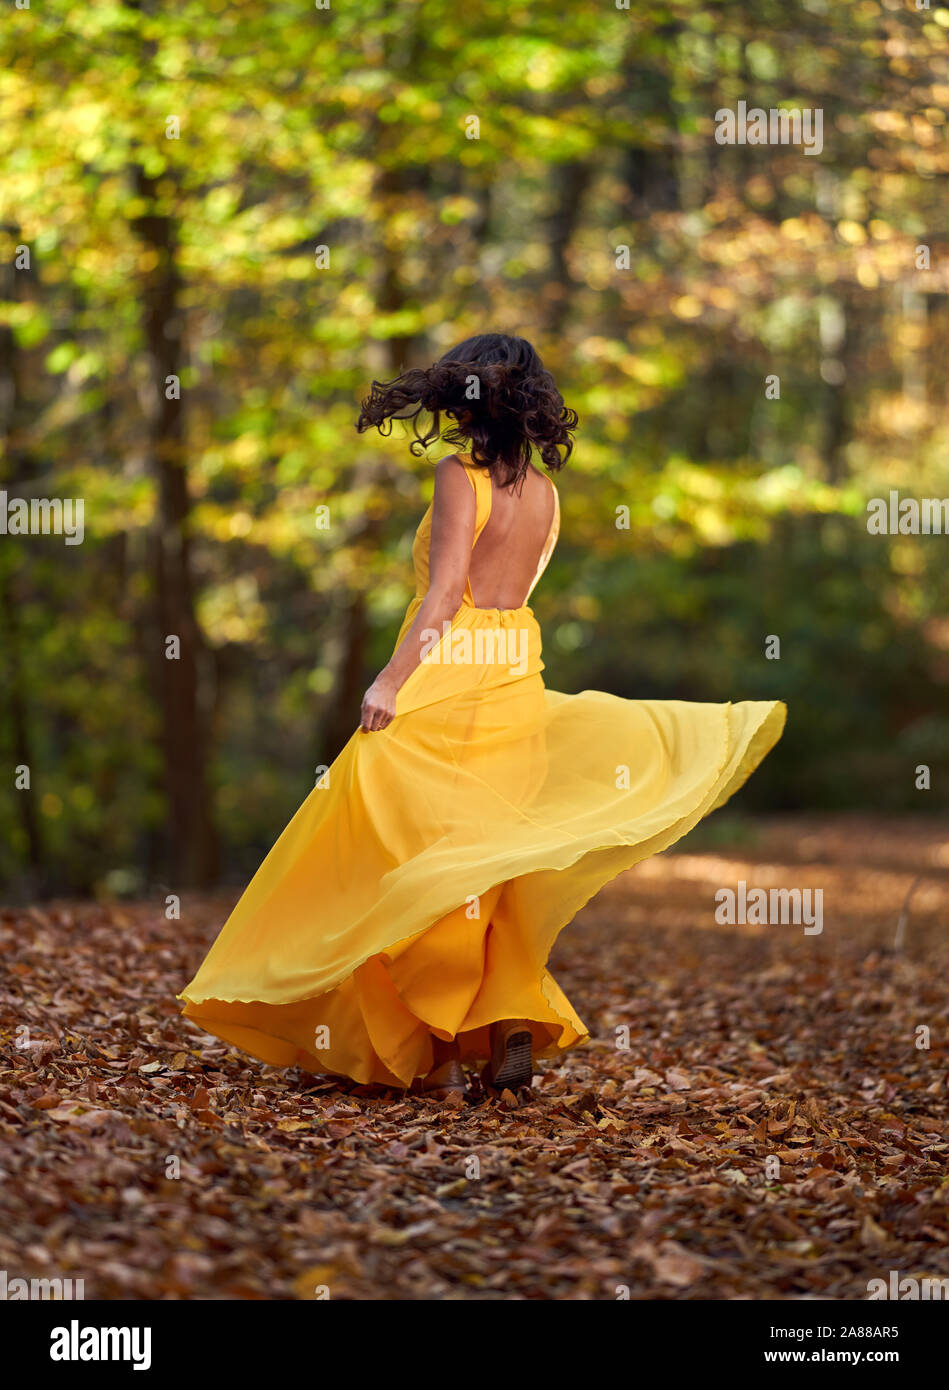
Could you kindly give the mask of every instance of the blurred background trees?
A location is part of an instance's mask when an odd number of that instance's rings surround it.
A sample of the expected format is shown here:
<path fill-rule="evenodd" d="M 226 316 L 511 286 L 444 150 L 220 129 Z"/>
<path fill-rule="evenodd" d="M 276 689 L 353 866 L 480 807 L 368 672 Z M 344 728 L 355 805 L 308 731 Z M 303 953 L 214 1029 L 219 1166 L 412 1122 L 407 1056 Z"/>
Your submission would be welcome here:
<path fill-rule="evenodd" d="M 83 497 L 86 540 L 75 547 L 54 536 L 0 536 L 0 878 L 5 895 L 179 888 L 247 875 L 357 724 L 360 694 L 387 657 L 411 590 L 410 544 L 443 449 L 414 461 L 403 437 L 356 436 L 352 422 L 371 379 L 430 361 L 470 333 L 500 329 L 532 338 L 582 419 L 576 451 L 560 482 L 564 516 L 560 548 L 536 599 L 551 687 L 700 700 L 784 697 L 791 708 L 786 738 L 743 793 L 747 807 L 945 810 L 949 803 L 949 537 L 867 535 L 866 500 L 879 495 L 949 496 L 945 378 L 949 283 L 946 206 L 949 10 L 881 0 L 642 4 L 372 0 L 324 9 L 297 3 L 51 1 L 7 14 L 0 32 L 0 488 L 11 497 Z M 824 149 L 717 144 L 714 113 L 738 104 L 821 109 Z M 916 765 L 932 767 L 932 790 L 916 790 Z M 16 790 L 14 769 L 26 765 L 32 788 Z M 180 659 L 166 660 L 167 635 L 179 637 Z M 768 637 L 780 637 L 780 660 L 766 659 Z"/>

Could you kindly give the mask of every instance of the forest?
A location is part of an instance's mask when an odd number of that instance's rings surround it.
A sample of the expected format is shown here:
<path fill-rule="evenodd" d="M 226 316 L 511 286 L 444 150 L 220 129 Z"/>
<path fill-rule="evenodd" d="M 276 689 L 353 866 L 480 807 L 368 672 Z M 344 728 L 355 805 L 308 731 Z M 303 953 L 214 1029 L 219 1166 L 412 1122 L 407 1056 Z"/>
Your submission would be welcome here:
<path fill-rule="evenodd" d="M 388 656 L 411 590 L 410 544 L 444 446 L 413 458 L 405 432 L 357 435 L 354 421 L 371 381 L 432 360 L 475 331 L 515 332 L 534 342 L 580 420 L 575 451 L 558 482 L 564 510 L 560 546 L 533 603 L 543 629 L 549 687 L 690 700 L 785 699 L 787 734 L 742 796 L 751 812 L 944 812 L 949 806 L 949 582 L 943 531 L 867 524 L 891 498 L 949 498 L 945 380 L 949 285 L 946 207 L 949 8 L 894 0 L 628 3 L 482 0 L 472 9 L 436 0 L 338 4 L 53 0 L 7 11 L 0 29 L 0 489 L 4 506 L 0 539 L 0 885 L 12 902 L 58 894 L 129 897 L 244 880 L 357 724 L 361 694 Z M 820 113 L 821 144 L 723 141 L 720 112 Z M 21 503 L 82 517 L 82 534 L 16 525 Z"/>

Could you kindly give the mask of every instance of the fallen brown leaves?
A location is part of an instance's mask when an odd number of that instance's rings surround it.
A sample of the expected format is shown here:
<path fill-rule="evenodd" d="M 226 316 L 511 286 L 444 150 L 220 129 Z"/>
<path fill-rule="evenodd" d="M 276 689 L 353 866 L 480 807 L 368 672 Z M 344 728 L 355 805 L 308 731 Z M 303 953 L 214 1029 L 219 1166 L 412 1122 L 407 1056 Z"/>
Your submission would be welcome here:
<path fill-rule="evenodd" d="M 53 904 L 0 914 L 4 975 L 0 1006 L 1 1264 L 11 1276 L 84 1278 L 86 1297 L 133 1298 L 362 1298 L 608 1298 L 625 1285 L 633 1298 L 867 1298 L 867 1281 L 889 1272 L 949 1276 L 949 1112 L 947 1078 L 949 877 L 938 829 L 833 822 L 776 825 L 753 853 L 663 856 L 611 885 L 560 941 L 553 968 L 593 1033 L 592 1043 L 537 1079 L 530 1100 L 509 1095 L 445 1105 L 381 1090 L 269 1070 L 201 1033 L 179 1017 L 174 995 L 191 974 L 230 906 L 224 897 L 187 901 L 180 922 L 168 922 L 154 905 Z M 793 927 L 716 927 L 712 894 L 738 880 L 824 887 L 825 930 L 818 938 Z M 909 876 L 922 873 L 903 957 L 888 950 Z M 931 1029 L 930 1049 L 915 1046 L 920 1025 Z M 618 1050 L 615 1030 L 627 1027 L 631 1048 Z"/>

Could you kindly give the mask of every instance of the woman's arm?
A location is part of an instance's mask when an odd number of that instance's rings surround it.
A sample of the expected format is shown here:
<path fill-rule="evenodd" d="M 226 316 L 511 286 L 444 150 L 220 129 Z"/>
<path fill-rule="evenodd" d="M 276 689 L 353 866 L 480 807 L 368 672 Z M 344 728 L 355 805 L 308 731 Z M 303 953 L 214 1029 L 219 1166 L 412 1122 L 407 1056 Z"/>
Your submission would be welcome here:
<path fill-rule="evenodd" d="M 366 692 L 362 703 L 361 730 L 377 731 L 386 727 L 395 715 L 396 694 L 422 660 L 422 632 L 433 629 L 441 633 L 443 623 L 453 617 L 462 603 L 468 574 L 476 517 L 475 495 L 463 465 L 453 456 L 447 456 L 436 465 L 430 549 L 430 581 L 428 591 L 411 626 L 391 659 Z"/>

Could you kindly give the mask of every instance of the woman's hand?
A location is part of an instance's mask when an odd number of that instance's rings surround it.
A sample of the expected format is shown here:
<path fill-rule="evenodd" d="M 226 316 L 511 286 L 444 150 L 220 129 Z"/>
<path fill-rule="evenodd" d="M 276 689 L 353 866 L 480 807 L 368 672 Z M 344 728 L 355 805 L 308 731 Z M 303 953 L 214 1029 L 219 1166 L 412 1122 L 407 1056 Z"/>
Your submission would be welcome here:
<path fill-rule="evenodd" d="M 394 680 L 383 670 L 366 692 L 362 701 L 360 729 L 371 733 L 386 728 L 395 716 L 397 688 Z"/>

